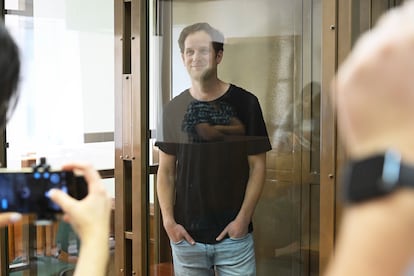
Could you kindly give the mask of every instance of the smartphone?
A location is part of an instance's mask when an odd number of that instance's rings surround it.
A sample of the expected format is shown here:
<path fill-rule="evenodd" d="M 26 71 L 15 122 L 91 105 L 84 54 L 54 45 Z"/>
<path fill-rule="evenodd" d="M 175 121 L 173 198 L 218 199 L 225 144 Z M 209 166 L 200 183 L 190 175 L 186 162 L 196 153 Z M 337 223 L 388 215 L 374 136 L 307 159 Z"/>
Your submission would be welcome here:
<path fill-rule="evenodd" d="M 48 170 L 38 171 L 31 169 L 16 171 L 12 171 L 5 169 L 0 169 L 0 212 L 6 212 L 13 211 L 25 214 L 33 213 L 37 215 L 39 219 L 54 219 L 56 214 L 62 213 L 62 209 L 45 195 L 50 189 L 55 188 L 60 189 L 76 199 L 83 199 L 87 194 L 87 185 L 83 177 L 74 175 L 73 171 L 68 171 Z"/>

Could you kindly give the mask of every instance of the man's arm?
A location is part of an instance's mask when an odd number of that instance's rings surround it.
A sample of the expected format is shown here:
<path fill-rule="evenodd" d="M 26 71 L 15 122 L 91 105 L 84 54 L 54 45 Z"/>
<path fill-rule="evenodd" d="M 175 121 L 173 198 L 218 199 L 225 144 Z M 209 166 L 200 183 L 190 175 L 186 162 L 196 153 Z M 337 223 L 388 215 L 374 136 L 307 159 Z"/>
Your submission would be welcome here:
<path fill-rule="evenodd" d="M 224 135 L 224 134 L 217 129 L 216 128 L 215 126 L 210 124 L 211 123 L 200 123 L 195 126 L 195 130 L 196 129 L 198 135 L 205 140 L 208 141 L 220 140 L 223 139 Z"/>
<path fill-rule="evenodd" d="M 157 194 L 159 203 L 163 218 L 163 224 L 166 231 L 169 237 L 173 242 L 177 242 L 185 238 L 189 243 L 193 244 L 195 242 L 192 238 L 182 226 L 176 223 L 174 216 L 175 183 L 176 165 L 176 156 L 167 154 L 160 150 L 159 153 L 159 166 L 157 176 Z"/>
<path fill-rule="evenodd" d="M 223 139 L 227 135 L 245 135 L 245 128 L 241 121 L 235 117 L 231 117 L 229 125 L 212 125 L 209 123 L 200 123 L 195 126 L 198 135 L 204 139 L 208 141 L 219 140 Z"/>
<path fill-rule="evenodd" d="M 244 199 L 240 210 L 235 220 L 230 223 L 221 233 L 217 238 L 218 241 L 223 239 L 227 234 L 231 237 L 241 237 L 247 234 L 248 230 L 248 226 L 251 221 L 253 214 L 262 191 L 265 179 L 266 165 L 266 153 L 262 153 L 257 155 L 252 155 L 248 157 L 248 160 L 250 168 L 250 172 L 249 179 L 247 185 Z"/>
<path fill-rule="evenodd" d="M 235 117 L 231 117 L 230 120 L 230 124 L 228 125 L 214 125 L 214 128 L 222 133 L 226 135 L 244 135 L 245 133 L 245 128 L 243 124 L 239 119 Z"/>

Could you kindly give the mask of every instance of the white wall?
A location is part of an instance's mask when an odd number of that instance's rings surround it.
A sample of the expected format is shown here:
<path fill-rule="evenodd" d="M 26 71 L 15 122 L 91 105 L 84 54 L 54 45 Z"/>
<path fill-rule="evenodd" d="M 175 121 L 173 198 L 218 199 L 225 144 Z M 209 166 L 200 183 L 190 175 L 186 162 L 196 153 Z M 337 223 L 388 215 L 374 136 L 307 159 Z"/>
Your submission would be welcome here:
<path fill-rule="evenodd" d="M 227 40 L 231 38 L 244 38 L 282 36 L 288 36 L 297 35 L 302 33 L 302 2 L 298 0 L 287 1 L 283 0 L 222 0 L 218 1 L 211 1 L 177 2 L 173 4 L 173 36 L 172 40 L 173 52 L 173 68 L 172 72 L 173 76 L 173 97 L 190 86 L 190 81 L 184 66 L 183 66 L 177 41 L 182 28 L 190 24 L 198 22 L 207 22 L 222 32 Z"/>

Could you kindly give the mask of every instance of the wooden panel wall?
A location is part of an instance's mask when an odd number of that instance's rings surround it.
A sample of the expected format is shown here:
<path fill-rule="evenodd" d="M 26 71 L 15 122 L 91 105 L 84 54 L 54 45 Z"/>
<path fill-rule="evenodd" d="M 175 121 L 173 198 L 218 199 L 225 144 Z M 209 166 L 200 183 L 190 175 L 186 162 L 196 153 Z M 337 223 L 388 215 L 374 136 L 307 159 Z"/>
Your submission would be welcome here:
<path fill-rule="evenodd" d="M 383 13 L 393 7 L 400 5 L 404 1 L 398 0 L 326 0 L 323 5 L 323 24 L 322 28 L 323 38 L 322 94 L 321 125 L 321 169 L 320 214 L 321 218 L 320 223 L 320 271 L 323 272 L 332 255 L 334 248 L 336 230 L 340 223 L 342 207 L 340 197 L 340 189 L 336 189 L 341 175 L 341 169 L 346 160 L 346 155 L 339 137 L 336 136 L 336 123 L 335 112 L 332 110 L 330 100 L 330 83 L 338 67 L 348 55 L 359 36 L 364 32 L 372 28 Z"/>

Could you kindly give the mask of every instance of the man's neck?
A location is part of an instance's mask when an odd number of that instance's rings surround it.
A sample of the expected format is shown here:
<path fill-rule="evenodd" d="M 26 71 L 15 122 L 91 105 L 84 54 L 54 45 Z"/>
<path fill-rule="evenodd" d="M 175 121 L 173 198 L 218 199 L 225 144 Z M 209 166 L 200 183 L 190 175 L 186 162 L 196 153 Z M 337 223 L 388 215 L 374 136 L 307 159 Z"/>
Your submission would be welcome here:
<path fill-rule="evenodd" d="M 229 88 L 229 84 L 224 82 L 219 79 L 214 79 L 216 80 L 202 81 L 193 81 L 190 89 L 190 93 L 192 96 L 194 98 L 201 101 L 211 101 L 216 99 L 223 95 L 228 89 Z"/>

